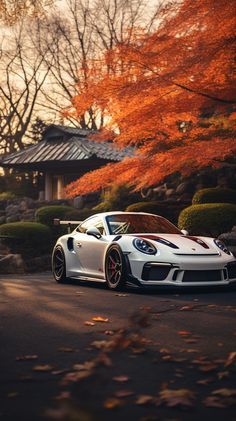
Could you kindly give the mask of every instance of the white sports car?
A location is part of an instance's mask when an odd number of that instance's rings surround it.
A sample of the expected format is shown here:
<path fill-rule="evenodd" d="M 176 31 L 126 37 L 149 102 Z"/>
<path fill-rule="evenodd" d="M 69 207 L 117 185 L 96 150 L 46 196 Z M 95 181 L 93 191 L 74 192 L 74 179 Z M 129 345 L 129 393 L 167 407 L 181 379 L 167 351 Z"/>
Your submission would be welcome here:
<path fill-rule="evenodd" d="M 181 231 L 166 219 L 160 216 L 146 213 L 118 212 L 108 212 L 94 215 L 78 225 L 74 231 L 60 237 L 55 245 L 52 256 L 52 266 L 53 274 L 57 282 L 64 282 L 68 278 L 74 278 L 84 280 L 104 282 L 111 289 L 120 289 L 128 283 L 138 286 L 197 286 L 228 285 L 236 281 L 236 261 L 233 255 L 220 240 L 214 238 L 190 236 L 185 232 Z M 76 221 L 61 221 L 57 220 L 54 222 L 71 224 Z"/>

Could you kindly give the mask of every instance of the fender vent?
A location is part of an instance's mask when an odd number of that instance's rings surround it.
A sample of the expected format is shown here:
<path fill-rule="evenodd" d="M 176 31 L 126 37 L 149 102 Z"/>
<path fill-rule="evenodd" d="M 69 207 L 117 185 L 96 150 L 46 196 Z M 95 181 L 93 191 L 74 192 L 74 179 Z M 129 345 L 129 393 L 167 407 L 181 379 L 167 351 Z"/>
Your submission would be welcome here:
<path fill-rule="evenodd" d="M 73 252 L 74 250 L 74 246 L 73 241 L 74 241 L 73 237 L 69 237 L 67 241 L 67 247 L 70 252 Z"/>

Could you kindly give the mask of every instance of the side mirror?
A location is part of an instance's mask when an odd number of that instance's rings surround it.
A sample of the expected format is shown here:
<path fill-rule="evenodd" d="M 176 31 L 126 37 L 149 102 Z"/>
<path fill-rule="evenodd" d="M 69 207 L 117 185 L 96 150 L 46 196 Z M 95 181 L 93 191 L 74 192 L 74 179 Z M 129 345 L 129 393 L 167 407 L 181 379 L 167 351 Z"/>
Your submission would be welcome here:
<path fill-rule="evenodd" d="M 189 235 L 188 231 L 184 229 L 181 230 L 182 234 L 184 234 L 185 236 Z"/>
<path fill-rule="evenodd" d="M 88 235 L 89 235 L 93 236 L 98 239 L 100 239 L 102 236 L 99 230 L 95 227 L 92 227 L 90 228 L 86 231 L 87 236 Z"/>

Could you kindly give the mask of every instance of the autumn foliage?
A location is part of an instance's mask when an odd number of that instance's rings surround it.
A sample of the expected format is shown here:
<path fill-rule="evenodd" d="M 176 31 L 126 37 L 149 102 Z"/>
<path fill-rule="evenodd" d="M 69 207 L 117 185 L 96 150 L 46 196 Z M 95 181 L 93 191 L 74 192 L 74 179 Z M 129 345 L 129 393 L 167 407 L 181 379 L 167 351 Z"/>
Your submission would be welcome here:
<path fill-rule="evenodd" d="M 102 168 L 87 174 L 67 187 L 68 196 L 83 194 L 106 187 L 115 182 L 126 182 L 137 188 L 155 185 L 169 175 L 175 173 L 188 175 L 204 167 L 220 167 L 225 159 L 230 158 L 236 151 L 236 143 L 234 139 L 235 117 L 234 107 L 235 101 L 233 82 L 234 30 L 236 22 L 234 0 L 195 0 L 186 0 L 176 3 L 172 2 L 160 11 L 160 24 L 155 33 L 147 35 L 137 31 L 136 40 L 130 45 L 122 44 L 105 56 L 100 64 L 100 72 L 78 97 L 73 98 L 72 107 L 68 112 L 79 118 L 88 107 L 96 105 L 106 112 L 107 126 L 96 140 L 111 138 L 117 147 L 135 146 L 135 156 L 118 163 L 109 164 Z M 104 71 L 104 63 L 109 64 L 109 71 Z"/>

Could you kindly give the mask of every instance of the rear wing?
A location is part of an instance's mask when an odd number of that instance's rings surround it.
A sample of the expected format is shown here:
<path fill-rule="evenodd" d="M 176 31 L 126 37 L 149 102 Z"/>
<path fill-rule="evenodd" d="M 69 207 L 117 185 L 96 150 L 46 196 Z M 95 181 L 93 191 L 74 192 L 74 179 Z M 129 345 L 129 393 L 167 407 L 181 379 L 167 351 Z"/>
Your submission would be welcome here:
<path fill-rule="evenodd" d="M 72 225 L 76 225 L 76 226 L 83 222 L 84 221 L 82 221 L 62 220 L 55 218 L 54 218 L 53 222 L 55 226 L 63 225 L 67 225 L 67 229 L 68 233 L 71 233 Z"/>

